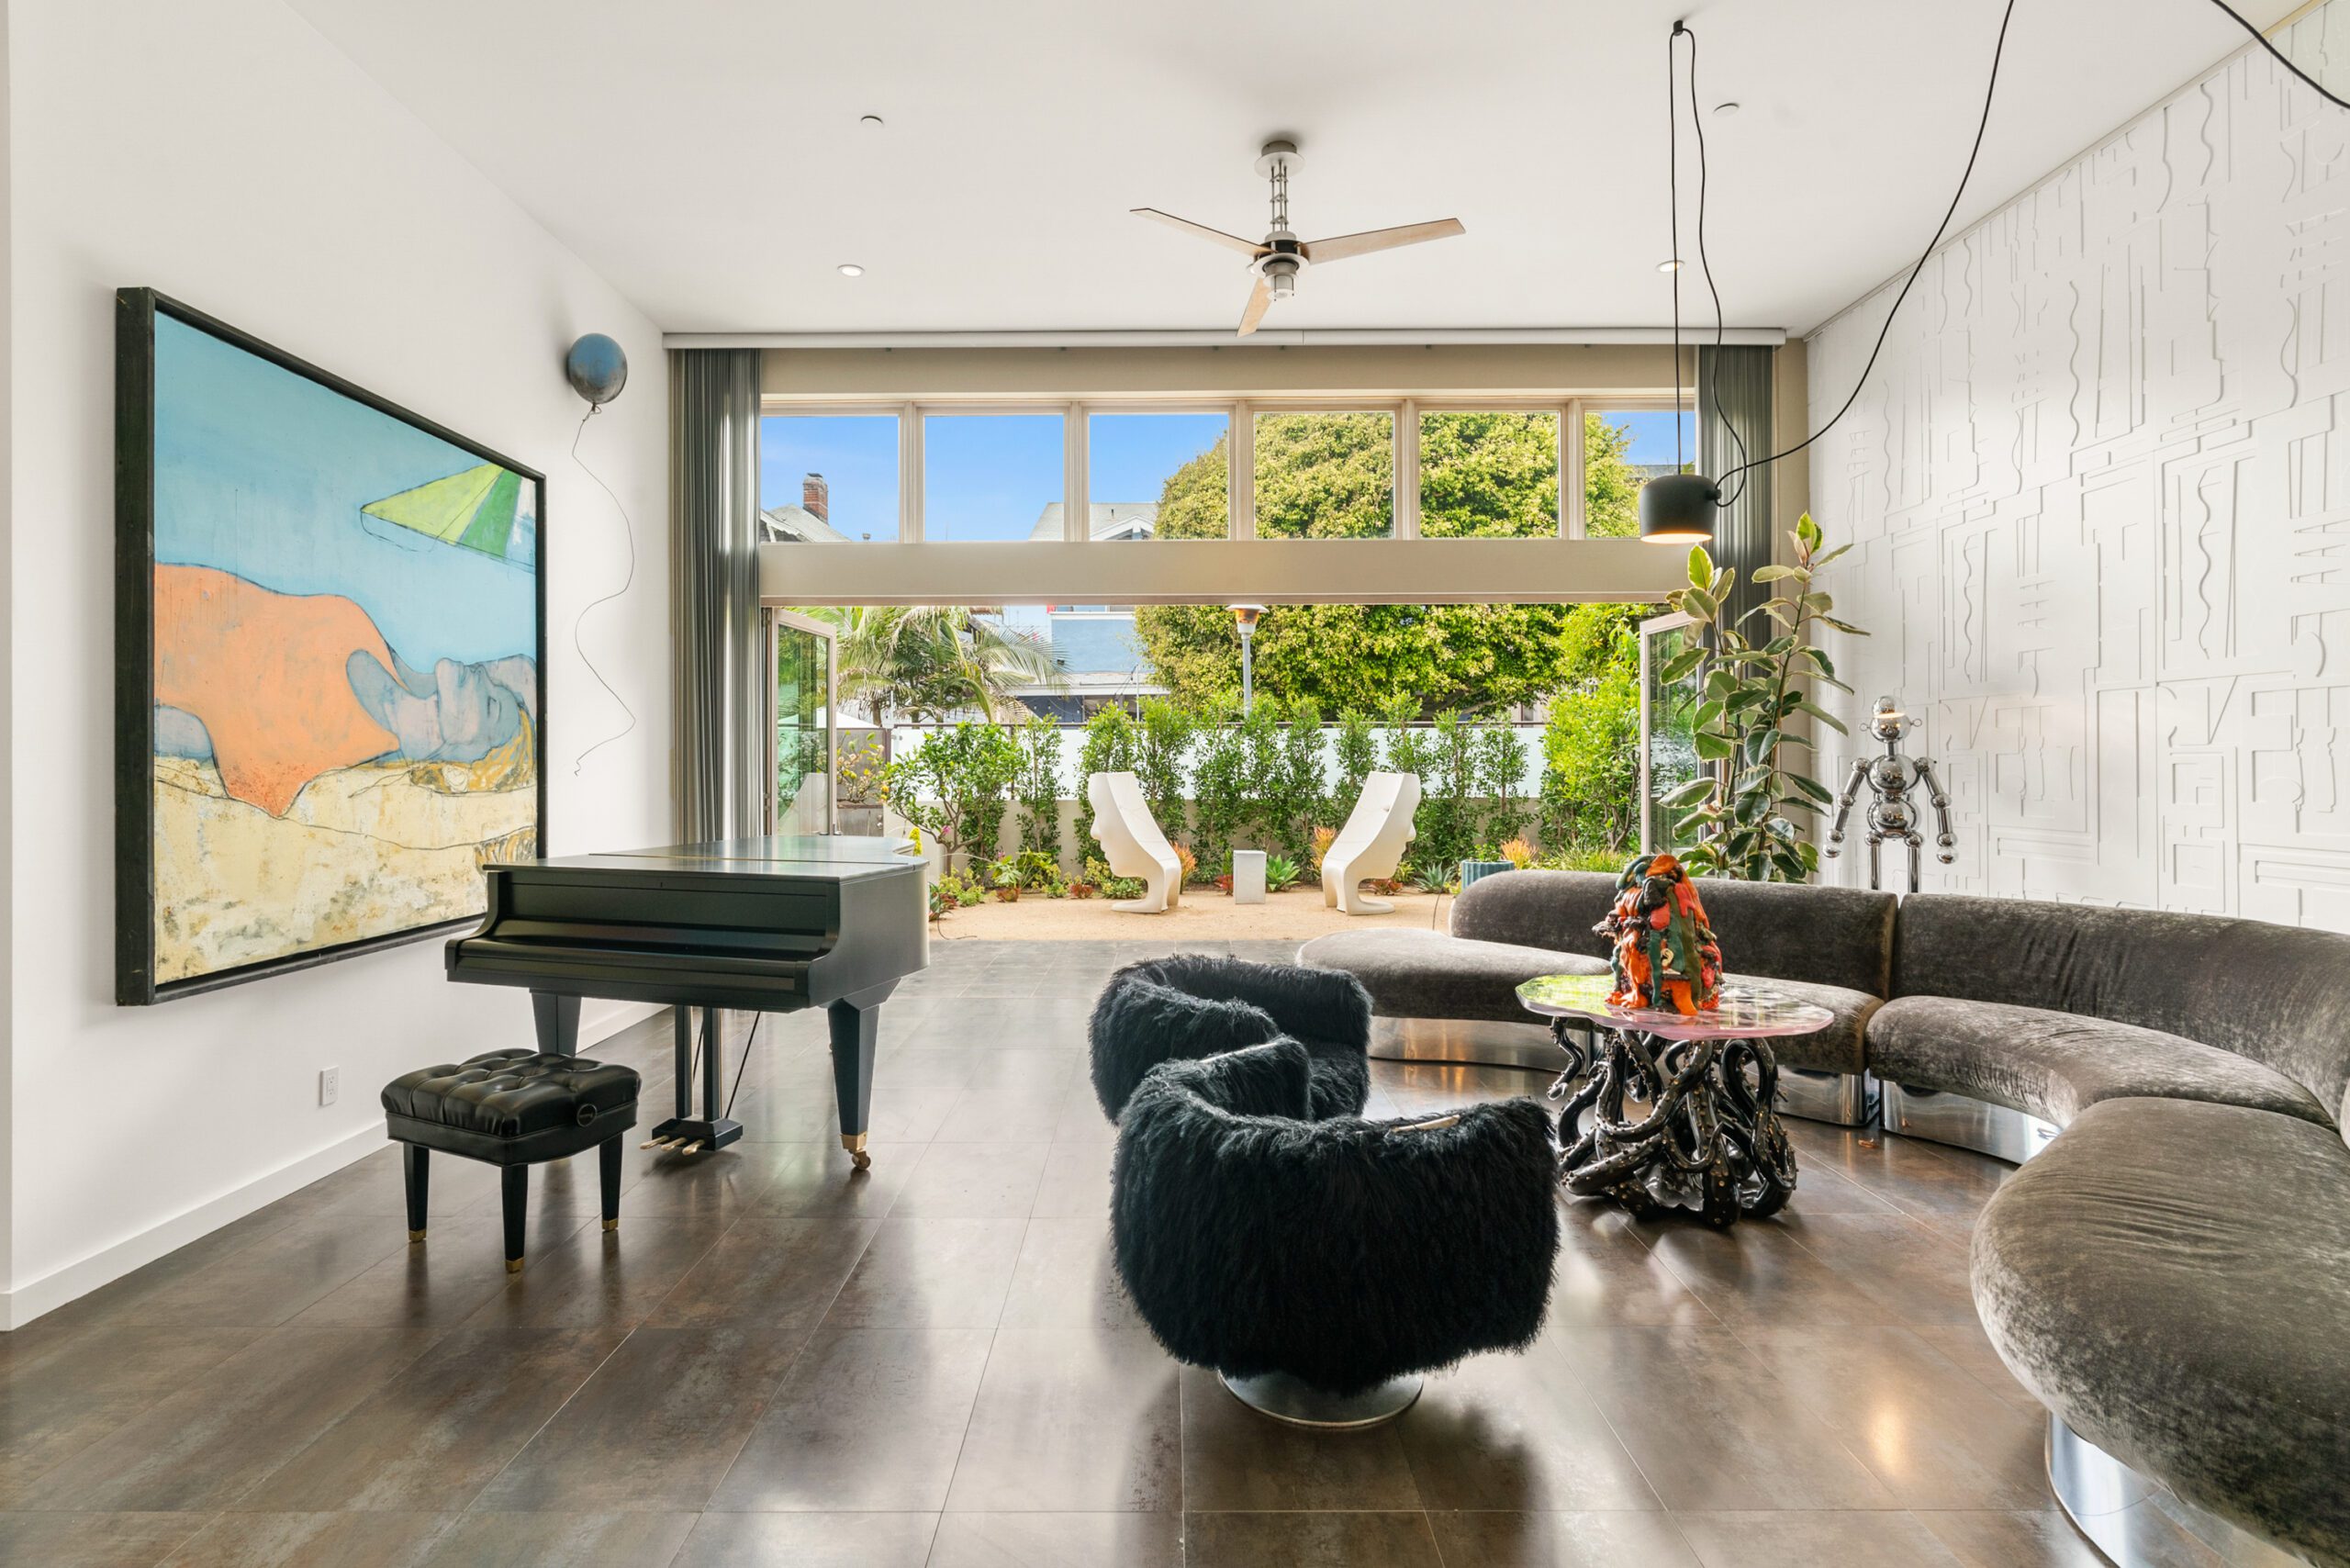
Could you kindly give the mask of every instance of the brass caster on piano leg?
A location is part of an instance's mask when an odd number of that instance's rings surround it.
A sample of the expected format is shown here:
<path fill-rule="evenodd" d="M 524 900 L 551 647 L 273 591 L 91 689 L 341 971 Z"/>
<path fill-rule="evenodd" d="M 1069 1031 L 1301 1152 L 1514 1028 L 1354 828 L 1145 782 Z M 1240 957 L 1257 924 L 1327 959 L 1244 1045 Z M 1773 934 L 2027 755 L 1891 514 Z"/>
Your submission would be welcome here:
<path fill-rule="evenodd" d="M 854 1169 L 860 1171 L 869 1169 L 872 1158 L 868 1152 L 862 1150 L 853 1152 L 852 1159 Z"/>
<path fill-rule="evenodd" d="M 851 1154 L 854 1168 L 858 1170 L 868 1170 L 872 1159 L 867 1148 L 867 1135 L 864 1133 L 842 1135 L 842 1147 Z"/>
<path fill-rule="evenodd" d="M 408 1233 L 408 1241 L 412 1244 L 423 1243 L 427 1238 L 426 1228 L 409 1229 Z"/>
<path fill-rule="evenodd" d="M 602 1220 L 602 1228 L 605 1233 L 612 1233 L 617 1231 L 619 1221 L 617 1217 Z"/>
<path fill-rule="evenodd" d="M 524 1260 L 520 1258 L 513 1258 L 506 1260 L 506 1271 L 510 1275 L 519 1274 L 523 1271 Z"/>

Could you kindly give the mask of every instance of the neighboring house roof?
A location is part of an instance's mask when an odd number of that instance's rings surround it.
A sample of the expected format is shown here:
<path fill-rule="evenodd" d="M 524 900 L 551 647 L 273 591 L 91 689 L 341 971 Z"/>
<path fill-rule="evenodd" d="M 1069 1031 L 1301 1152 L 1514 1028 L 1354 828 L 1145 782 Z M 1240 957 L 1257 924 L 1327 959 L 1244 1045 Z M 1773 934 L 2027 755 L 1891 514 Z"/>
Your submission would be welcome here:
<path fill-rule="evenodd" d="M 846 536 L 797 503 L 789 503 L 762 510 L 758 517 L 761 542 L 784 543 L 843 542 Z"/>
<path fill-rule="evenodd" d="M 1158 504 L 1155 502 L 1091 503 L 1090 504 L 1090 538 L 1094 541 L 1150 538 L 1153 534 Z M 1064 538 L 1064 504 L 1057 501 L 1046 505 L 1029 537 L 1031 541 L 1051 541 Z"/>

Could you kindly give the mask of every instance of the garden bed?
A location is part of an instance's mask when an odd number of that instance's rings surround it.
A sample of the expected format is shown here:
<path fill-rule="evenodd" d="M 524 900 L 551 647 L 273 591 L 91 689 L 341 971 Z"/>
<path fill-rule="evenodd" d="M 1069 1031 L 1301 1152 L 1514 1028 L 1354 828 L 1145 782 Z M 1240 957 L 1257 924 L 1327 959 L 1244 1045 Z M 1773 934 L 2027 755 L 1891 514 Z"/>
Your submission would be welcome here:
<path fill-rule="evenodd" d="M 1118 912 L 1104 901 L 1025 896 L 1014 902 L 989 902 L 953 911 L 934 930 L 934 938 L 946 940 L 1192 941 L 1305 939 L 1340 930 L 1389 925 L 1444 930 L 1451 901 L 1449 895 L 1411 890 L 1397 893 L 1393 913 L 1350 917 L 1324 905 L 1321 889 L 1308 886 L 1270 894 L 1262 904 L 1237 904 L 1227 895 L 1203 888 L 1186 889 L 1178 906 L 1157 915 Z"/>

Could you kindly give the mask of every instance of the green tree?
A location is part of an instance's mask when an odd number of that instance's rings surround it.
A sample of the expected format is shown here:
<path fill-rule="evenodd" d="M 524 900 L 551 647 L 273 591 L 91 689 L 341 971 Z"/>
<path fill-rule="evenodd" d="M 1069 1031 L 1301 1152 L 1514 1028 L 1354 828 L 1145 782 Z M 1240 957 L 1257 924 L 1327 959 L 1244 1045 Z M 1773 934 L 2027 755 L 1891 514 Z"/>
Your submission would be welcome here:
<path fill-rule="evenodd" d="M 1043 854 L 1058 866 L 1062 849 L 1058 803 L 1060 796 L 1059 767 L 1063 741 L 1059 723 L 1045 716 L 1032 716 L 1022 728 L 1023 755 L 1016 789 L 1021 806 L 1020 847 L 1024 853 Z"/>
<path fill-rule="evenodd" d="M 955 711 L 976 709 L 992 721 L 1015 704 L 1011 693 L 1017 685 L 1057 685 L 1063 679 L 1047 644 L 1038 639 L 1012 632 L 961 605 L 821 609 L 811 613 L 836 627 L 840 699 L 862 706 L 884 733 L 901 718 L 943 720 Z"/>
<path fill-rule="evenodd" d="M 892 811 L 934 838 L 942 852 L 942 868 L 952 871 L 957 853 L 977 860 L 993 860 L 998 851 L 1008 796 L 1019 774 L 1023 752 L 1009 732 L 991 722 L 961 722 L 932 734 L 913 756 L 890 764 L 883 775 L 884 796 Z"/>
<path fill-rule="evenodd" d="M 1311 701 L 1326 711 L 1376 709 L 1397 690 L 1418 694 L 1424 712 L 1449 709 L 1473 715 L 1539 700 L 1584 677 L 1575 650 L 1593 639 L 1568 637 L 1573 624 L 1616 607 L 1539 605 L 1281 605 L 1268 610 L 1254 639 L 1255 690 L 1280 702 Z M 1558 475 L 1553 427 L 1544 416 L 1500 413 L 1430 415 L 1422 433 L 1422 532 L 1428 536 L 1540 537 L 1556 532 Z M 1265 418 L 1256 426 L 1258 532 L 1268 536 L 1333 538 L 1383 534 L 1390 529 L 1392 472 L 1384 416 L 1315 414 Z M 1230 612 L 1214 606 L 1157 606 L 1137 610 L 1136 632 L 1157 679 L 1180 701 L 1198 708 L 1239 692 L 1238 644 Z M 1629 429 L 1586 416 L 1586 527 L 1595 536 L 1634 533 L 1640 476 L 1625 460 Z M 1222 442 L 1171 474 L 1162 490 L 1157 532 L 1168 538 L 1221 537 L 1228 532 L 1226 451 Z"/>

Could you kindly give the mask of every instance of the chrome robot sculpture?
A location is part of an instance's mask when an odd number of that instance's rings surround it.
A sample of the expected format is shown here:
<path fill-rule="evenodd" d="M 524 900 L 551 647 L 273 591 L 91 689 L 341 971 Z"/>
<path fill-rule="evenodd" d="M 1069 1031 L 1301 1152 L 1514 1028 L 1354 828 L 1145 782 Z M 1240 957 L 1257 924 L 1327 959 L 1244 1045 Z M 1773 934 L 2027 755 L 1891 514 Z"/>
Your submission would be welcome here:
<path fill-rule="evenodd" d="M 1919 813 L 1909 799 L 1912 788 L 1921 788 L 1933 807 L 1938 823 L 1937 857 L 1943 865 L 1954 862 L 1956 840 L 1951 827 L 1949 798 L 1934 772 L 1931 758 L 1904 756 L 1901 741 L 1917 723 L 1887 697 L 1881 697 L 1869 724 L 1869 734 L 1886 746 L 1883 756 L 1856 759 L 1840 798 L 1826 853 L 1831 858 L 1840 853 L 1849 815 L 1864 784 L 1872 795 L 1866 814 L 1870 889 L 1881 888 L 1882 845 L 1888 840 L 1899 840 L 1908 848 L 1908 891 L 1919 890 L 1922 860 Z"/>

